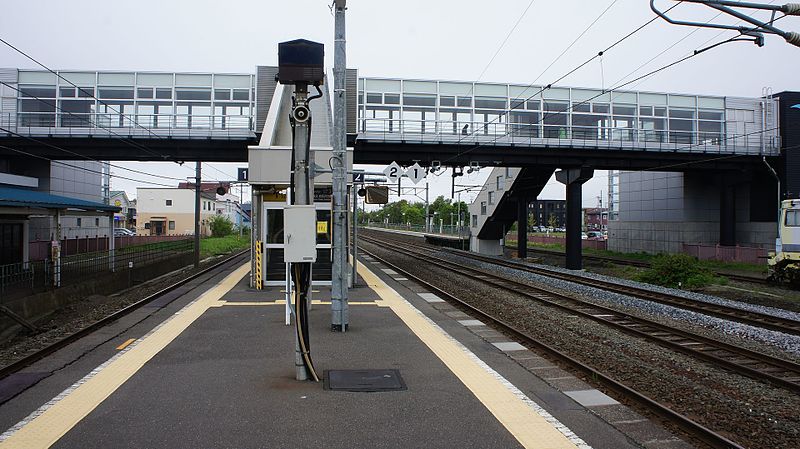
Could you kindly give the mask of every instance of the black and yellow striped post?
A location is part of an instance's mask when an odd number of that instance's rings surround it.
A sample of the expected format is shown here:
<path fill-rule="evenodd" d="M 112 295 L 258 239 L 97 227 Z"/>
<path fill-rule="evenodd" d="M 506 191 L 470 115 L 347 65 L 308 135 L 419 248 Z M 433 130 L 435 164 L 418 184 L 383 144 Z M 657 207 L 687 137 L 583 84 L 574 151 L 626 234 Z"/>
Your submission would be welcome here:
<path fill-rule="evenodd" d="M 262 243 L 259 239 L 255 243 L 255 287 L 257 290 L 261 290 L 263 285 L 262 278 L 262 272 L 263 274 L 262 265 Z"/>

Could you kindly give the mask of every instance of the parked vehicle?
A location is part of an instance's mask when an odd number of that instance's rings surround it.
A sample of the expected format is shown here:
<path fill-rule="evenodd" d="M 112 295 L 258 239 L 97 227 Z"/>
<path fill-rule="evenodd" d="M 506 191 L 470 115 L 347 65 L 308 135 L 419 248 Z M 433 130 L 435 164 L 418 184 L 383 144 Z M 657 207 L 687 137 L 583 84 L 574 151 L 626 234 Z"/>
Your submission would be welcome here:
<path fill-rule="evenodd" d="M 768 262 L 770 277 L 773 281 L 789 283 L 800 287 L 800 200 L 784 200 L 781 206 L 779 238 L 776 242 L 776 251 L 771 253 Z"/>
<path fill-rule="evenodd" d="M 135 236 L 136 234 L 132 231 L 128 229 L 124 228 L 115 228 L 114 231 L 114 235 L 115 237 L 124 236 Z"/>
<path fill-rule="evenodd" d="M 605 238 L 604 237 L 601 231 L 589 231 L 585 233 L 585 234 L 589 240 L 602 240 Z"/>

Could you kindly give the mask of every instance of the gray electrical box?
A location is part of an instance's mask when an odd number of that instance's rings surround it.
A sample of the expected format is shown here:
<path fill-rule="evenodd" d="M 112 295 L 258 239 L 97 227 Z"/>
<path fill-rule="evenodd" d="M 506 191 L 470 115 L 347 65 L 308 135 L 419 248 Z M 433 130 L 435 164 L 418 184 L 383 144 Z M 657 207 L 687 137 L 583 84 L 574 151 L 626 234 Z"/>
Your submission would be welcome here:
<path fill-rule="evenodd" d="M 316 262 L 316 210 L 314 205 L 294 205 L 285 207 L 284 212 L 284 261 L 288 263 L 295 263 Z"/>

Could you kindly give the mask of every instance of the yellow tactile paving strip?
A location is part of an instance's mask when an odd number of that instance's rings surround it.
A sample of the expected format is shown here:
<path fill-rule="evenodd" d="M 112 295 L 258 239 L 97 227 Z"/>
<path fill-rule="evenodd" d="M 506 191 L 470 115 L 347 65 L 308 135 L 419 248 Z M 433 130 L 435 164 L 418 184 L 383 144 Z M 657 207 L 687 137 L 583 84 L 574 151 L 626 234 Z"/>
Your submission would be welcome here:
<path fill-rule="evenodd" d="M 49 448 L 138 371 L 142 366 L 170 343 L 211 307 L 232 306 L 259 306 L 285 304 L 282 300 L 271 302 L 228 302 L 219 300 L 249 272 L 249 262 L 240 267 L 156 329 L 102 368 L 72 391 L 0 443 L 0 449 L 11 448 L 39 449 Z M 448 367 L 525 448 L 556 449 L 578 447 L 534 409 L 519 392 L 513 392 L 496 373 L 485 367 L 477 359 L 364 266 L 359 264 L 359 274 L 383 300 L 377 301 L 350 302 L 350 305 L 373 305 L 390 308 Z M 326 301 L 313 301 L 319 304 L 330 304 Z"/>
<path fill-rule="evenodd" d="M 237 269 L 160 327 L 129 350 L 121 355 L 74 390 L 1 443 L 0 448 L 31 449 L 48 448 L 71 429 L 132 376 L 147 362 L 171 342 L 225 294 L 229 291 L 249 272 L 250 266 L 249 262 Z"/>
<path fill-rule="evenodd" d="M 384 301 L 394 312 L 445 364 L 525 448 L 548 449 L 574 448 L 578 447 L 520 397 L 509 389 L 497 376 L 480 365 L 466 349 L 460 346 L 440 328 L 428 319 L 366 267 L 359 263 L 358 271 L 364 280 Z"/>
<path fill-rule="evenodd" d="M 274 301 L 219 301 L 210 307 L 237 306 L 263 306 L 286 305 L 286 300 L 276 300 Z M 348 305 L 361 306 L 365 305 L 378 306 L 383 306 L 377 301 L 349 301 Z M 331 305 L 330 301 L 313 300 L 312 305 Z"/>

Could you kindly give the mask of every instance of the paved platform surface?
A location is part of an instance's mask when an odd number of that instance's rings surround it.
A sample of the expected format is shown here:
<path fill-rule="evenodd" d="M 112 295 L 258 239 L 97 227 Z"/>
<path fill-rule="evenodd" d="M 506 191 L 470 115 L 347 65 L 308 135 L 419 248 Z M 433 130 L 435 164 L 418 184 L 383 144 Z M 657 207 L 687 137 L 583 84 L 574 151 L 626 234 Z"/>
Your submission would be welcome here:
<path fill-rule="evenodd" d="M 294 381 L 294 329 L 284 325 L 284 296 L 278 288 L 258 291 L 247 288 L 247 266 L 216 276 L 202 285 L 148 311 L 142 310 L 25 370 L 43 378 L 0 406 L 0 424 L 5 429 L 0 448 L 318 448 L 451 448 L 670 447 L 689 447 L 683 442 L 493 330 L 366 256 L 360 273 L 366 285 L 350 291 L 350 330 L 345 333 L 330 333 L 329 291 L 321 287 L 312 295 L 317 301 L 311 312 L 311 346 L 315 369 L 397 369 L 405 382 L 407 390 L 369 393 L 324 390 L 322 383 Z"/>

